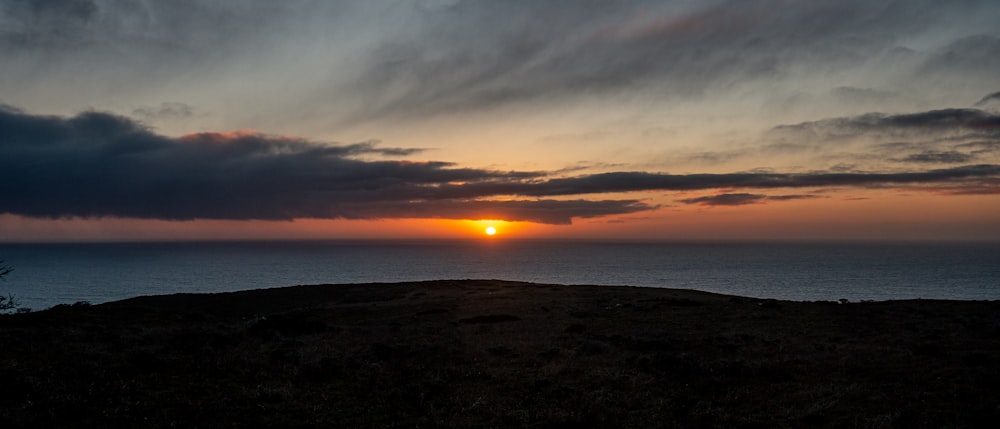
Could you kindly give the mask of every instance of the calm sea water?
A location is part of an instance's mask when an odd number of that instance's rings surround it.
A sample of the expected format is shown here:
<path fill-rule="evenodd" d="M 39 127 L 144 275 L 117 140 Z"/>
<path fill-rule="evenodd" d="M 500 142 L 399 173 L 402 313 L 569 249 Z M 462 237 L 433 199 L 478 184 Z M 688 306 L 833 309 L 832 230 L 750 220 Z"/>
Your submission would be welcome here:
<path fill-rule="evenodd" d="M 116 243 L 112 244 L 0 244 L 0 258 L 15 269 L 0 286 L 0 293 L 14 293 L 25 307 L 44 309 L 56 304 L 83 301 L 98 303 L 142 295 L 231 291 L 303 284 L 381 282 L 444 279 L 497 279 L 566 284 L 624 285 L 683 288 L 754 297 L 799 300 L 884 300 L 918 298 L 981 300 L 1000 300 L 1000 244 L 928 244 L 646 243 L 514 241 L 375 241 L 337 242 Z"/>

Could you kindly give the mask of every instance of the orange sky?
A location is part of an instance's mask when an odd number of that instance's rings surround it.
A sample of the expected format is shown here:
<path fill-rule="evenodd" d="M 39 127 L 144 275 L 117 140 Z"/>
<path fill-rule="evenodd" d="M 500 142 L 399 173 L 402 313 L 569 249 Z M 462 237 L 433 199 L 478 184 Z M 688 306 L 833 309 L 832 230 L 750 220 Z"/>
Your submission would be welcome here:
<path fill-rule="evenodd" d="M 648 212 L 604 218 L 576 220 L 572 225 L 554 225 L 496 220 L 469 221 L 429 219 L 353 220 L 301 219 L 293 221 L 158 221 L 121 218 L 42 220 L 9 215 L 0 215 L 0 241 L 84 241 L 103 240 L 126 241 L 204 239 L 396 239 L 485 238 L 484 229 L 493 225 L 497 230 L 494 240 L 517 239 L 730 240 L 942 240 L 999 241 L 1000 237 L 997 216 L 1000 212 L 1000 199 L 990 196 L 952 196 L 944 200 L 932 194 L 882 195 L 872 191 L 868 198 L 845 200 L 838 196 L 822 201 L 792 201 L 729 207 L 664 207 Z M 859 198 L 856 191 L 850 198 Z"/>

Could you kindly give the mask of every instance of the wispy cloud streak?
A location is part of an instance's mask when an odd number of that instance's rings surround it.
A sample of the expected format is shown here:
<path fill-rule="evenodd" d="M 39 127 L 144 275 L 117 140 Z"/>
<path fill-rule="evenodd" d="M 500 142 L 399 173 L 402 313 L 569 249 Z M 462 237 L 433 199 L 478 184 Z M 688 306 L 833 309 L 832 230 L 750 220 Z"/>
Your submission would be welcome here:
<path fill-rule="evenodd" d="M 985 96 L 976 103 L 975 102 L 975 106 L 985 106 L 992 103 L 996 102 L 1000 102 L 1000 91 L 998 91 Z"/>
<path fill-rule="evenodd" d="M 814 195 L 784 195 L 772 196 L 759 194 L 741 193 L 725 193 L 716 195 L 698 197 L 678 200 L 680 202 L 686 204 L 695 204 L 709 206 L 734 206 L 755 204 L 767 201 L 783 201 L 818 198 Z"/>

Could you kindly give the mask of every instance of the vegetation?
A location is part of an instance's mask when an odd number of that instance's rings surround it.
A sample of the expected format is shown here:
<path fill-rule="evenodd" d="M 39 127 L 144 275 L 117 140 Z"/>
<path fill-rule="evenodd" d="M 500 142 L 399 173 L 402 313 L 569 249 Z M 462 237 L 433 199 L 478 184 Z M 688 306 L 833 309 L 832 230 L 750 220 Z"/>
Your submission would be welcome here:
<path fill-rule="evenodd" d="M 16 309 L 20 306 L 19 305 L 16 299 L 12 294 L 8 294 L 8 296 L 0 296 L 0 312 L 4 312 L 9 310 Z"/>
<path fill-rule="evenodd" d="M 444 281 L 402 284 L 310 286 L 220 294 L 147 297 L 96 305 L 64 305 L 43 311 L 0 318 L 0 427 L 576 427 L 829 427 L 889 428 L 994 427 L 1000 416 L 1000 302 L 913 301 L 856 303 L 774 301 L 668 289 L 544 285 L 489 281 Z"/>
<path fill-rule="evenodd" d="M 0 295 L 0 313 L 16 309 L 20 306 L 12 294 L 7 294 L 9 295 L 5 297 Z M 6 265 L 5 265 L 3 260 L 0 260 L 0 280 L 5 280 L 5 277 L 13 271 L 13 269 Z"/>

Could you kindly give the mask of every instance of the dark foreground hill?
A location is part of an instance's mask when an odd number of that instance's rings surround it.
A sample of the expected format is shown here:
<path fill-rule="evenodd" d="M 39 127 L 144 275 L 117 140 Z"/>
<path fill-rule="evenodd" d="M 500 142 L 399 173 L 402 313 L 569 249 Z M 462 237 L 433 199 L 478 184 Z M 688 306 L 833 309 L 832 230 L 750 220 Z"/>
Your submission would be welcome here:
<path fill-rule="evenodd" d="M 397 284 L 305 286 L 222 294 L 145 297 L 93 306 L 63 306 L 36 313 L 0 317 L 0 427 L 851 427 L 866 428 L 994 427 L 1000 416 L 1000 302 L 905 301 L 866 303 L 799 303 L 734 297 L 682 290 L 529 284 L 495 281 L 441 281 Z"/>

